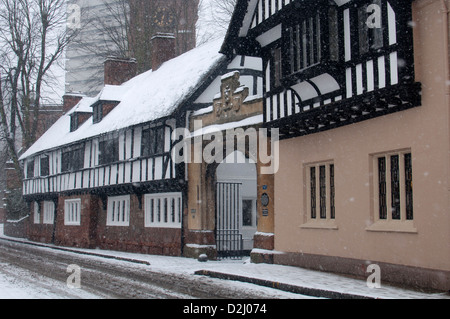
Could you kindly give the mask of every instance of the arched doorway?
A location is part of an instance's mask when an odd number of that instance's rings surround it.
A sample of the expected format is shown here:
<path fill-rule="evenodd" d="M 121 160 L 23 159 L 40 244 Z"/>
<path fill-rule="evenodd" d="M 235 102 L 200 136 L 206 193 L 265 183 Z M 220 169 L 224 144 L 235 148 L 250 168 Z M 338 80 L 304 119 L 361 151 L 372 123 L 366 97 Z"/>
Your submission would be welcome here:
<path fill-rule="evenodd" d="M 219 257 L 234 256 L 240 256 L 249 254 L 253 247 L 253 238 L 257 230 L 257 167 L 254 161 L 250 160 L 241 152 L 236 151 L 227 156 L 223 162 L 219 164 L 216 170 L 216 238 L 217 252 Z"/>

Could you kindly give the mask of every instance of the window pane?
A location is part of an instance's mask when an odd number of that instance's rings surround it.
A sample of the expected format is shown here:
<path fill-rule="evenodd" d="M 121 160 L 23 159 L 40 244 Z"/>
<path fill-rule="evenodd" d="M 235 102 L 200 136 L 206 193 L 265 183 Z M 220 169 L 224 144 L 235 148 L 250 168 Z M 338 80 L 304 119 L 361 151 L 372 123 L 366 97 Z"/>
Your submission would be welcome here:
<path fill-rule="evenodd" d="M 164 135 L 165 128 L 163 127 L 161 127 L 157 129 L 156 140 L 155 142 L 156 146 L 155 152 L 156 154 L 160 154 L 164 153 L 165 140 Z"/>
<path fill-rule="evenodd" d="M 253 226 L 253 201 L 251 200 L 244 200 L 242 201 L 243 205 L 243 226 Z"/>
<path fill-rule="evenodd" d="M 114 138 L 109 140 L 103 141 L 99 143 L 99 163 L 100 165 L 104 165 L 116 162 L 119 160 L 119 140 L 118 138 Z"/>
<path fill-rule="evenodd" d="M 155 200 L 157 201 L 157 222 L 161 222 L 161 200 L 159 199 Z"/>
<path fill-rule="evenodd" d="M 282 59 L 281 48 L 277 48 L 272 50 L 273 62 L 273 71 L 272 69 L 273 78 L 271 82 L 271 84 L 272 82 L 274 87 L 278 87 L 281 85 L 282 75 Z"/>
<path fill-rule="evenodd" d="M 289 44 L 288 48 L 290 56 L 289 60 L 290 64 L 290 72 L 293 73 L 301 71 L 318 63 L 321 62 L 322 56 L 322 45 L 321 24 L 321 17 L 320 13 L 317 13 L 304 18 L 295 25 L 289 28 Z"/>
<path fill-rule="evenodd" d="M 379 218 L 382 219 L 387 219 L 386 189 L 386 157 L 382 157 L 378 159 L 378 167 L 379 189 Z"/>
<path fill-rule="evenodd" d="M 29 179 L 34 177 L 34 160 L 27 162 L 27 178 Z"/>
<path fill-rule="evenodd" d="M 163 205 L 164 221 L 166 224 L 168 221 L 168 202 L 167 198 L 164 198 Z"/>
<path fill-rule="evenodd" d="M 339 25 L 338 18 L 338 13 L 335 7 L 331 7 L 329 10 L 329 41 L 330 55 L 330 59 L 333 61 L 337 61 L 339 58 L 339 52 L 338 23 Z"/>
<path fill-rule="evenodd" d="M 40 176 L 48 176 L 49 174 L 49 157 L 47 156 L 40 158 L 40 167 L 41 173 L 40 171 Z"/>
<path fill-rule="evenodd" d="M 412 170 L 412 159 L 411 154 L 405 154 L 405 185 L 406 215 L 406 219 L 409 220 L 413 220 L 413 191 Z"/>
<path fill-rule="evenodd" d="M 155 219 L 154 218 L 154 213 L 155 211 L 154 206 L 155 202 L 154 204 L 154 199 L 151 199 L 150 210 L 151 208 L 150 217 L 151 223 L 154 223 Z"/>
<path fill-rule="evenodd" d="M 152 145 L 150 137 L 150 129 L 146 129 L 142 131 L 141 148 L 141 156 L 146 157 L 147 157 L 151 154 L 150 149 L 151 145 Z"/>
<path fill-rule="evenodd" d="M 399 157 L 398 155 L 395 155 L 391 156 L 391 201 L 392 219 L 396 220 L 400 219 L 400 193 L 399 170 Z"/>
<path fill-rule="evenodd" d="M 176 198 L 172 198 L 170 199 L 171 205 L 171 222 L 174 223 L 176 222 L 176 209 L 175 204 L 176 206 L 175 199 Z"/>
<path fill-rule="evenodd" d="M 310 202 L 311 208 L 311 218 L 315 219 L 316 217 L 316 169 L 315 167 L 311 167 L 310 170 L 310 190 L 311 204 Z"/>
<path fill-rule="evenodd" d="M 367 10 L 367 6 L 365 5 L 359 8 L 358 9 L 358 22 L 359 42 L 359 46 L 360 54 L 363 54 L 369 52 L 369 29 L 366 23 L 368 18 Z"/>
<path fill-rule="evenodd" d="M 326 175 L 326 167 L 324 166 L 320 166 L 319 170 L 320 190 L 320 218 L 322 219 L 326 219 Z"/>
<path fill-rule="evenodd" d="M 331 164 L 330 167 L 330 217 L 331 219 L 335 219 L 335 192 L 334 173 L 334 164 Z"/>

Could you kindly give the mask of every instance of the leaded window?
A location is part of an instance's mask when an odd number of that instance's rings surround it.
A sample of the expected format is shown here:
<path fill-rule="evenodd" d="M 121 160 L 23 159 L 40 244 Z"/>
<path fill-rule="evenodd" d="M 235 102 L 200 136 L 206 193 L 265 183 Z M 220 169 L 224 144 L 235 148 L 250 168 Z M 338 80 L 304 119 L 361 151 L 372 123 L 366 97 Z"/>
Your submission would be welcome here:
<path fill-rule="evenodd" d="M 318 8 L 314 11 L 307 12 L 300 16 L 293 19 L 295 22 L 287 28 L 287 46 L 285 49 L 288 54 L 287 68 L 286 73 L 293 74 L 304 71 L 312 67 L 328 61 L 337 61 L 339 57 L 338 22 L 338 16 L 337 9 L 333 6 L 326 8 Z"/>
<path fill-rule="evenodd" d="M 165 129 L 162 125 L 158 127 L 144 129 L 142 132 L 141 147 L 141 155 L 144 157 L 148 157 L 156 155 L 160 155 L 164 153 L 165 147 Z"/>
<path fill-rule="evenodd" d="M 311 220 L 324 220 L 335 219 L 336 210 L 335 207 L 335 167 L 333 163 L 320 163 L 308 167 L 307 172 L 308 173 L 307 178 L 308 180 L 306 184 L 308 188 L 307 192 L 309 196 L 308 205 L 308 215 Z"/>
<path fill-rule="evenodd" d="M 412 163 L 412 158 L 411 153 L 407 152 L 398 152 L 377 157 L 378 197 L 378 220 L 413 220 L 413 186 Z"/>
<path fill-rule="evenodd" d="M 49 167 L 49 156 L 47 155 L 40 157 L 40 176 L 48 176 L 50 172 Z"/>
<path fill-rule="evenodd" d="M 119 161 L 119 138 L 117 137 L 113 137 L 115 138 L 110 138 L 99 142 L 99 160 L 98 158 L 99 165 L 105 165 L 117 162 Z"/>
<path fill-rule="evenodd" d="M 80 146 L 76 146 L 69 148 L 65 149 L 62 151 L 61 164 L 61 170 L 63 173 L 68 172 L 72 172 L 80 170 L 84 167 L 84 146 L 82 145 L 78 145 Z"/>

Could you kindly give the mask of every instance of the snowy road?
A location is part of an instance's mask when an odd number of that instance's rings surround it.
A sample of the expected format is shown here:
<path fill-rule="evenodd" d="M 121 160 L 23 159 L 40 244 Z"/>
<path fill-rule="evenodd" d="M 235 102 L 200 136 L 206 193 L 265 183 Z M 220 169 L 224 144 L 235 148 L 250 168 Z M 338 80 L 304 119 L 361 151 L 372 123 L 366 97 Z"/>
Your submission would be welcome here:
<path fill-rule="evenodd" d="M 187 276 L 157 272 L 152 271 L 150 266 L 64 252 L 36 246 L 0 240 L 0 298 L 38 298 L 42 299 L 49 298 L 100 298 L 104 299 L 117 298 L 150 299 L 187 299 L 198 298 L 203 299 L 216 298 L 243 299 L 276 298 L 272 289 L 268 288 L 257 287 L 250 284 L 233 284 L 226 281 L 198 276 Z M 80 270 L 80 289 L 70 288 L 66 283 L 74 283 L 73 277 L 68 278 L 75 273 L 67 271 L 69 265 L 78 265 Z M 279 298 L 287 298 L 284 293 Z M 302 298 L 297 294 L 295 298 Z"/>

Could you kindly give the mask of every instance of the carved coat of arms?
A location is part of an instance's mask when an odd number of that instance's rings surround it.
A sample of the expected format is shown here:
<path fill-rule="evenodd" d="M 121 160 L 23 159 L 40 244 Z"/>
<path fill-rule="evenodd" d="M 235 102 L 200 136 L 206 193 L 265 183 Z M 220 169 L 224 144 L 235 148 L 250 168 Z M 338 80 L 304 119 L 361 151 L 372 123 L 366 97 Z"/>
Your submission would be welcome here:
<path fill-rule="evenodd" d="M 217 117 L 222 118 L 227 118 L 233 114 L 231 113 L 238 113 L 241 108 L 243 102 L 248 95 L 248 88 L 240 85 L 240 73 L 237 71 L 226 74 L 222 78 L 221 91 L 214 100 L 214 111 Z"/>

